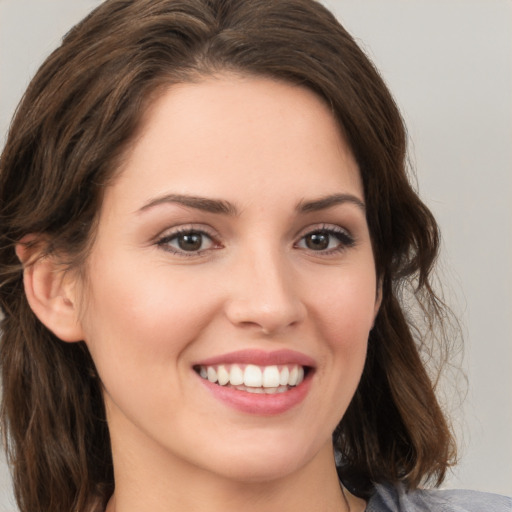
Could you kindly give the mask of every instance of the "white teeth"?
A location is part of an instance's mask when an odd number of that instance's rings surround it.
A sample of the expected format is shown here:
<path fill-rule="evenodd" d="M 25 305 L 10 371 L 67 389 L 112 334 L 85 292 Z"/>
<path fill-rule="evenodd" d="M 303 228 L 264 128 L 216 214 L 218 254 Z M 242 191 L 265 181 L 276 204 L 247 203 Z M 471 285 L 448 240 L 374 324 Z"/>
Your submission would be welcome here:
<path fill-rule="evenodd" d="M 271 394 L 282 393 L 289 390 L 288 386 L 277 386 L 279 387 L 268 388 L 264 388 L 266 394 Z"/>
<path fill-rule="evenodd" d="M 287 366 L 284 366 L 281 371 L 280 374 L 280 379 L 279 383 L 281 386 L 288 385 L 289 375 L 289 370 Z"/>
<path fill-rule="evenodd" d="M 288 382 L 289 385 L 293 386 L 297 385 L 298 377 L 298 370 L 297 366 L 295 366 L 291 369 L 289 377 Z"/>
<path fill-rule="evenodd" d="M 198 372 L 201 377 L 208 380 L 213 383 L 217 383 L 222 386 L 229 385 L 238 389 L 258 393 L 278 393 L 286 391 L 291 387 L 299 385 L 304 379 L 304 368 L 299 365 L 284 365 L 280 367 L 276 365 L 262 367 L 250 364 L 244 367 L 237 364 L 232 365 L 202 366 L 198 367 Z"/>
<path fill-rule="evenodd" d="M 261 394 L 261 393 L 270 394 L 282 393 L 288 391 L 290 387 L 286 386 L 281 386 L 274 388 L 259 388 L 249 387 L 242 385 L 238 386 L 234 386 L 235 389 L 252 393 Z"/>
<path fill-rule="evenodd" d="M 218 382 L 220 385 L 224 385 L 228 383 L 230 379 L 230 375 L 228 371 L 226 369 L 224 365 L 220 365 L 217 370 L 217 376 Z"/>
<path fill-rule="evenodd" d="M 262 373 L 261 369 L 257 366 L 253 365 L 247 365 L 244 372 L 244 385 L 250 387 L 258 387 L 258 388 L 262 386 Z"/>
<path fill-rule="evenodd" d="M 215 382 L 217 381 L 217 373 L 215 369 L 215 368 L 209 366 L 207 369 L 207 377 L 209 381 L 214 383 Z"/>
<path fill-rule="evenodd" d="M 263 375 L 263 387 L 268 388 L 275 388 L 279 386 L 280 382 L 280 374 L 277 366 L 269 366 L 264 368 Z"/>
<path fill-rule="evenodd" d="M 230 375 L 230 379 L 229 381 L 231 385 L 236 386 L 243 384 L 244 380 L 244 374 L 241 368 L 237 365 L 233 365 L 231 366 Z"/>

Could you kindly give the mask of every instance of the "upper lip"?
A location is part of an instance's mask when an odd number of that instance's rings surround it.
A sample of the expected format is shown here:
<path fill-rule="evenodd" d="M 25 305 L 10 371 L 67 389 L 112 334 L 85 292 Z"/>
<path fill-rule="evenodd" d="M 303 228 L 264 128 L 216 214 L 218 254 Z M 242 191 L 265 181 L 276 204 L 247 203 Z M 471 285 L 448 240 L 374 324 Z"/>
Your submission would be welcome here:
<path fill-rule="evenodd" d="M 197 362 L 194 366 L 212 366 L 224 364 L 251 364 L 259 366 L 269 366 L 276 365 L 295 364 L 307 367 L 315 367 L 315 362 L 311 357 L 299 352 L 286 349 L 273 351 L 269 351 L 250 349 L 245 349 L 211 357 Z"/>

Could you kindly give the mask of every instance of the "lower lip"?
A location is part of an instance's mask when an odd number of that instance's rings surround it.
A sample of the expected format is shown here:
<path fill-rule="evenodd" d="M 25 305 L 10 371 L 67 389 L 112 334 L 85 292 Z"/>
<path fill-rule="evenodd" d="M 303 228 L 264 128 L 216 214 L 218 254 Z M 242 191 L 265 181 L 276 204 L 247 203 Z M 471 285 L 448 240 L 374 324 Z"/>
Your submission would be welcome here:
<path fill-rule="evenodd" d="M 299 405 L 305 398 L 309 391 L 313 373 L 311 370 L 303 381 L 299 385 L 281 393 L 267 394 L 252 393 L 235 389 L 227 386 L 222 386 L 212 383 L 196 374 L 206 388 L 219 400 L 231 407 L 245 413 L 268 416 L 281 414 Z"/>

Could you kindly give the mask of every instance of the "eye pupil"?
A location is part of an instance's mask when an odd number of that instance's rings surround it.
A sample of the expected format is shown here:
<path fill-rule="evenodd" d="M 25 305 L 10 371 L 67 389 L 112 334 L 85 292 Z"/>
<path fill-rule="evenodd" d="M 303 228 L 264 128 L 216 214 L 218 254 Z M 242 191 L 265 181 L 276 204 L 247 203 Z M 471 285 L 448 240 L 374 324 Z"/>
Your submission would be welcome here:
<path fill-rule="evenodd" d="M 327 233 L 318 232 L 310 234 L 305 237 L 305 242 L 307 247 L 312 250 L 324 250 L 328 248 L 329 244 L 329 234 Z"/>
<path fill-rule="evenodd" d="M 178 245 L 181 250 L 186 251 L 196 251 L 201 249 L 202 243 L 202 233 L 191 232 L 190 233 L 182 234 L 178 238 Z"/>

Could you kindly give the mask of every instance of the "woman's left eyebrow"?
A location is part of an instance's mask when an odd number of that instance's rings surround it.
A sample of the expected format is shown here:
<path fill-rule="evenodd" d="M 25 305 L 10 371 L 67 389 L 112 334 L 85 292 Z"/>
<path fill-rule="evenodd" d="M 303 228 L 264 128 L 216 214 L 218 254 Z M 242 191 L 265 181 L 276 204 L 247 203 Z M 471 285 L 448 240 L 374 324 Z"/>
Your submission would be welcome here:
<path fill-rule="evenodd" d="M 364 212 L 362 213 L 366 213 L 366 207 L 363 201 L 356 196 L 351 194 L 334 194 L 319 198 L 306 201 L 304 200 L 298 203 L 296 210 L 300 213 L 308 213 L 323 210 L 338 205 L 348 203 L 354 204 Z"/>

